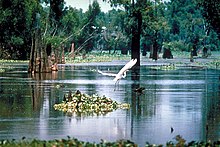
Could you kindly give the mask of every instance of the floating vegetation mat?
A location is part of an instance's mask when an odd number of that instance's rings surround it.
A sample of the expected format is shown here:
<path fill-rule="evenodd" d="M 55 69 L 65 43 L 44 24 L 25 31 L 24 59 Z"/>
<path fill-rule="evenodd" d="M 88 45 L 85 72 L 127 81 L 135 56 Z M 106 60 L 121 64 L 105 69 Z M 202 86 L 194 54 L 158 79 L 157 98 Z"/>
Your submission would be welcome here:
<path fill-rule="evenodd" d="M 67 139 L 62 139 L 48 140 L 36 140 L 38 139 L 30 140 L 26 140 L 24 136 L 22 139 L 23 140 L 0 140 L 0 147 L 138 147 L 138 144 L 130 140 L 123 139 L 112 142 L 111 142 L 101 139 L 101 142 L 97 143 L 93 142 L 87 142 L 79 140 L 75 138 L 71 138 L 69 135 Z M 151 144 L 147 142 L 146 141 L 145 147 L 193 147 L 219 147 L 220 145 L 220 141 L 211 142 L 211 141 L 206 142 L 202 141 L 192 141 L 188 143 L 187 144 L 186 140 L 179 135 L 177 135 L 174 139 L 176 140 L 174 141 L 169 141 L 165 144 L 164 145 L 160 144 Z"/>
<path fill-rule="evenodd" d="M 130 108 L 130 104 L 124 103 L 119 103 L 105 96 L 100 96 L 96 94 L 90 96 L 90 95 L 82 93 L 78 90 L 74 93 L 73 94 L 70 90 L 69 93 L 65 94 L 62 102 L 54 105 L 55 110 L 57 110 L 65 112 L 69 115 L 74 115 L 72 114 L 79 115 L 83 115 L 81 114 L 88 115 L 104 115 L 117 109 L 128 109 Z"/>
<path fill-rule="evenodd" d="M 220 69 L 220 60 L 215 60 L 205 63 L 205 65 L 207 68 L 216 69 Z"/>
<path fill-rule="evenodd" d="M 102 139 L 100 143 L 94 143 L 89 142 L 81 141 L 75 138 L 71 139 L 73 138 L 68 137 L 68 139 L 58 139 L 46 141 L 44 140 L 37 140 L 35 139 L 31 141 L 21 140 L 22 141 L 11 140 L 13 141 L 7 140 L 0 140 L 0 147 L 137 147 L 138 145 L 133 142 L 129 140 L 124 140 L 124 139 L 113 142 L 108 142 Z"/>
<path fill-rule="evenodd" d="M 176 65 L 171 63 L 169 64 L 162 65 L 152 66 L 151 69 L 162 70 L 175 70 L 178 68 L 175 66 Z"/>

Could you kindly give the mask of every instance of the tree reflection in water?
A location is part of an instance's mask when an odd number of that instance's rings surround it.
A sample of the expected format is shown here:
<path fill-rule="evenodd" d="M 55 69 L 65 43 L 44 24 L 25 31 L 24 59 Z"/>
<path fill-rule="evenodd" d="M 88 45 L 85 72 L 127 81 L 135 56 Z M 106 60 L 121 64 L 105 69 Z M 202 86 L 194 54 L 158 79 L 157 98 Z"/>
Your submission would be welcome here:
<path fill-rule="evenodd" d="M 45 97 L 47 92 L 45 91 L 48 91 L 48 88 L 43 81 L 46 80 L 56 80 L 58 77 L 58 72 L 56 71 L 52 71 L 52 73 L 41 73 L 29 74 L 29 77 L 33 79 L 34 80 L 36 81 L 34 83 L 30 83 L 31 91 L 32 103 L 33 109 L 34 111 L 38 111 L 38 113 L 41 109 L 42 103 L 43 105 L 44 97 Z M 53 86 L 55 87 L 56 85 L 54 82 Z M 50 106 L 45 106 L 48 107 Z"/>

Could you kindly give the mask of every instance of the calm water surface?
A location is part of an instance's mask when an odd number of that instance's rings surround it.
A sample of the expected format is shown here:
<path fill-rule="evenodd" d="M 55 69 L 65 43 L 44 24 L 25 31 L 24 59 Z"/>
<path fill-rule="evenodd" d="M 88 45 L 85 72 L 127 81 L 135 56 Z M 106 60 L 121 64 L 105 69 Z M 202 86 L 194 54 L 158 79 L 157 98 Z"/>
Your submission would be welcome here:
<path fill-rule="evenodd" d="M 180 135 L 188 141 L 197 140 L 220 140 L 220 80 L 219 82 L 220 71 L 197 68 L 183 67 L 176 68 L 176 70 L 159 70 L 153 69 L 148 65 L 141 65 L 139 78 L 132 78 L 131 72 L 128 72 L 126 78 L 120 81 L 120 86 L 118 90 L 114 91 L 114 86 L 113 77 L 104 76 L 95 71 L 98 69 L 107 72 L 117 73 L 124 63 L 118 63 L 100 64 L 68 65 L 60 65 L 58 72 L 51 74 L 31 75 L 27 73 L 27 64 L 8 64 L 5 72 L 0 74 L 0 139 L 20 139 L 24 136 L 29 139 L 42 139 L 46 140 L 51 139 L 67 138 L 67 136 L 74 137 L 84 141 L 98 142 L 102 139 L 109 141 L 115 141 L 121 139 L 129 139 L 137 143 L 142 146 L 147 142 L 159 144 L 164 144 L 168 141 L 174 141 L 175 135 Z M 107 114 L 98 116 L 70 115 L 54 110 L 53 105 L 62 101 L 62 96 L 70 90 L 79 90 L 84 93 L 91 94 L 105 95 L 119 102 L 131 103 L 131 109 L 127 110 L 117 110 Z M 137 94 L 133 90 L 139 87 L 145 87 L 146 89 L 143 94 Z M 171 127 L 175 129 L 171 134 Z M 205 128 L 208 124 L 208 129 Z"/>

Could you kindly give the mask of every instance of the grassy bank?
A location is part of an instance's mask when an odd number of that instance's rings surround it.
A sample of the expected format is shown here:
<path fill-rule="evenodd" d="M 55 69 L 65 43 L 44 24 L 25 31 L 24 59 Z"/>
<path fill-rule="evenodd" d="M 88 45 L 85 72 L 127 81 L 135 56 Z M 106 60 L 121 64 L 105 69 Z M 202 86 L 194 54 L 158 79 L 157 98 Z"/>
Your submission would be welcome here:
<path fill-rule="evenodd" d="M 69 56 L 67 53 L 65 57 L 66 63 L 81 63 L 98 62 L 109 62 L 115 60 L 127 60 L 131 59 L 131 55 L 123 55 L 119 53 L 111 54 L 110 54 L 106 52 L 101 53 L 99 52 L 92 52 L 84 56 L 80 55 L 75 56 L 74 58 L 70 57 Z M 190 52 L 173 52 L 172 55 L 173 53 L 174 60 L 183 59 L 190 59 Z M 4 65 L 6 63 L 27 63 L 30 61 L 28 60 L 6 60 L 0 59 L 0 65 Z M 211 53 L 213 54 L 209 57 L 203 59 L 212 60 L 220 60 L 220 51 L 216 51 Z M 140 58 L 144 59 L 148 59 L 151 60 L 149 57 L 149 53 L 144 57 L 143 56 Z M 202 58 L 202 55 L 200 54 L 197 54 L 199 55 L 193 58 L 195 59 Z M 159 57 L 158 61 L 159 60 L 161 60 L 162 55 L 160 52 Z"/>
<path fill-rule="evenodd" d="M 109 62 L 115 60 L 128 60 L 132 57 L 129 55 L 122 55 L 117 53 L 113 54 L 105 53 L 106 52 L 101 53 L 97 52 L 92 52 L 84 56 L 76 56 L 73 58 L 72 58 L 67 55 L 66 58 L 66 62 L 69 63 L 81 63 L 98 62 Z"/>
<path fill-rule="evenodd" d="M 198 66 L 208 68 L 216 69 L 220 69 L 220 52 L 214 51 L 216 52 L 212 52 L 212 54 L 210 57 L 206 58 L 202 58 L 202 54 L 198 54 L 198 56 L 194 57 L 194 61 L 192 62 L 190 62 L 190 53 L 188 52 L 173 52 L 173 59 L 163 59 L 161 58 L 162 54 L 159 54 L 159 58 L 158 61 L 163 62 L 167 62 L 180 65 L 185 65 L 187 62 L 187 65 L 192 66 Z M 66 55 L 65 60 L 67 61 L 65 62 L 70 64 L 79 63 L 83 63 L 102 62 L 110 62 L 116 60 L 130 60 L 132 56 L 128 55 L 122 55 L 118 53 L 112 54 L 107 53 L 103 52 L 103 53 L 96 52 L 92 52 L 84 56 L 76 56 L 73 58 Z M 27 60 L 1 60 L 0 58 L 0 73 L 5 72 L 6 67 L 7 68 L 11 68 L 10 64 L 28 64 L 29 61 Z M 147 63 L 149 62 L 153 62 L 153 60 L 149 58 L 149 52 L 146 57 L 141 56 L 141 62 Z"/>
<path fill-rule="evenodd" d="M 179 65 L 184 65 L 185 67 L 186 63 L 188 66 L 197 66 L 206 68 L 219 69 L 220 69 L 220 52 L 212 52 L 212 54 L 211 56 L 207 58 L 203 58 L 202 55 L 203 54 L 198 54 L 198 56 L 193 57 L 194 62 L 190 62 L 190 52 L 173 52 L 173 59 L 165 59 L 161 58 L 163 54 L 159 54 L 158 63 L 161 62 L 167 62 Z M 130 60 L 132 56 L 128 55 L 114 54 L 105 53 L 101 53 L 93 52 L 85 56 L 77 56 L 74 58 L 66 57 L 66 63 L 74 64 L 75 63 L 82 63 L 101 62 L 110 62 L 116 60 Z M 150 62 L 154 62 L 153 60 L 149 58 L 149 52 L 144 58 L 142 55 L 141 60 L 141 62 L 146 64 L 146 63 Z"/>

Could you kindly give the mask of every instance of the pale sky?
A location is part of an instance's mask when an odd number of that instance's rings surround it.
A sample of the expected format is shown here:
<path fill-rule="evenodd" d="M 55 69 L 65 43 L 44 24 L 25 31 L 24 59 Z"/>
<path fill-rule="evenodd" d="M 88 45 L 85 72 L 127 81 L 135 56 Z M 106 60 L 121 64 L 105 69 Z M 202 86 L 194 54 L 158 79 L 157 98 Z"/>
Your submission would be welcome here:
<path fill-rule="evenodd" d="M 86 11 L 87 11 L 90 3 L 91 5 L 93 1 L 94 0 L 63 0 L 65 1 L 67 6 L 69 6 L 69 5 L 74 8 L 74 7 L 78 9 L 82 8 L 84 13 Z M 109 3 L 105 2 L 102 1 L 104 0 L 97 0 L 97 1 L 99 4 L 101 8 L 101 11 L 105 12 L 109 12 L 107 11 L 113 9 L 111 8 Z"/>
<path fill-rule="evenodd" d="M 65 1 L 67 6 L 69 6 L 69 5 L 74 8 L 74 7 L 78 9 L 82 8 L 84 13 L 86 11 L 87 11 L 90 3 L 91 5 L 94 0 L 63 0 Z M 114 8 L 111 8 L 109 3 L 105 2 L 102 1 L 104 0 L 97 0 L 97 1 L 99 4 L 101 8 L 102 13 L 103 12 L 107 12 L 112 9 Z M 164 1 L 171 1 L 169 0 L 161 0 Z"/>

